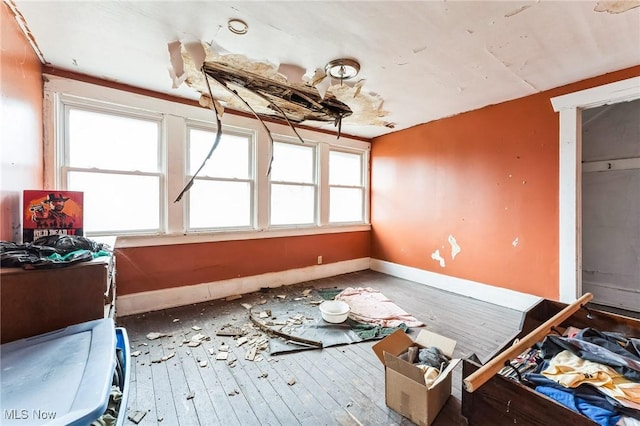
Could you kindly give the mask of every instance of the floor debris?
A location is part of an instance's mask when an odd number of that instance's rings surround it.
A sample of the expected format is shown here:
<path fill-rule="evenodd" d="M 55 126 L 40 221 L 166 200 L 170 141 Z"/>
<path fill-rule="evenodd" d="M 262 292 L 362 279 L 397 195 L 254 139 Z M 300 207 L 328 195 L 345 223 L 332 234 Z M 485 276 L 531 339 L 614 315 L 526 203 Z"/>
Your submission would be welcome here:
<path fill-rule="evenodd" d="M 144 418 L 147 413 L 146 411 L 134 411 L 134 412 L 128 415 L 128 419 L 132 421 L 133 423 L 138 424 L 139 424 L 142 419 Z"/>
<path fill-rule="evenodd" d="M 242 295 L 232 295 L 227 297 L 226 296 L 225 300 L 228 301 L 236 300 L 242 298 Z"/>
<path fill-rule="evenodd" d="M 154 340 L 163 337 L 167 336 L 167 334 L 158 332 L 151 332 L 146 335 L 146 337 L 150 340 Z"/>
<path fill-rule="evenodd" d="M 237 327 L 229 325 L 226 325 L 215 333 L 218 336 L 240 336 L 244 334 L 244 331 L 239 327 Z"/>
<path fill-rule="evenodd" d="M 134 357 L 136 357 L 140 355 L 141 353 L 141 351 L 137 350 L 132 352 L 131 351 L 131 356 Z"/>
<path fill-rule="evenodd" d="M 186 397 L 187 400 L 190 400 L 194 398 L 195 396 L 195 391 L 190 391 L 188 395 Z"/>

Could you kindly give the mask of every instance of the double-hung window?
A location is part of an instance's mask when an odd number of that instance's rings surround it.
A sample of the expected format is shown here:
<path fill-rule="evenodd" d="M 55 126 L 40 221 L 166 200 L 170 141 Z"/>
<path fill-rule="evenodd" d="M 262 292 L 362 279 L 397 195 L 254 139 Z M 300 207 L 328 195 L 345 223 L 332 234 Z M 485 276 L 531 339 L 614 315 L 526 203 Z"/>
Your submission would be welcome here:
<path fill-rule="evenodd" d="M 164 177 L 161 158 L 161 138 L 162 116 L 131 111 L 100 109 L 66 103 L 64 107 L 65 128 L 61 178 L 68 190 L 84 192 L 84 231 L 96 234 L 121 233 L 158 233 L 162 230 L 163 194 Z"/>
<path fill-rule="evenodd" d="M 364 156 L 363 152 L 351 152 L 332 149 L 329 154 L 329 223 L 343 223 L 347 222 L 360 223 L 364 222 L 365 216 L 365 195 Z"/>
<path fill-rule="evenodd" d="M 224 129 L 219 143 L 196 178 L 188 194 L 188 231 L 227 228 L 248 228 L 253 226 L 254 219 L 253 208 L 254 181 L 253 176 L 254 140 L 252 132 L 232 131 Z M 193 176 L 209 153 L 216 138 L 216 130 L 188 123 L 188 171 L 189 177 Z"/>
<path fill-rule="evenodd" d="M 275 141 L 273 145 L 273 159 L 270 174 L 270 225 L 278 226 L 291 225 L 312 225 L 316 224 L 317 198 L 316 145 L 311 143 L 304 144 Z"/>
<path fill-rule="evenodd" d="M 48 75 L 45 85 L 45 167 L 44 188 L 84 192 L 84 231 L 87 236 L 118 235 L 121 244 L 169 244 L 196 241 L 211 241 L 361 230 L 368 224 L 369 181 L 368 177 L 369 143 L 345 136 L 341 138 L 307 129 L 298 129 L 303 142 L 292 136 L 290 128 L 283 124 L 268 123 L 269 131 L 265 131 L 257 120 L 232 114 L 224 114 L 220 142 L 199 172 L 214 143 L 218 125 L 211 110 Z M 193 177 L 193 183 L 178 202 L 174 202 L 185 186 Z"/>

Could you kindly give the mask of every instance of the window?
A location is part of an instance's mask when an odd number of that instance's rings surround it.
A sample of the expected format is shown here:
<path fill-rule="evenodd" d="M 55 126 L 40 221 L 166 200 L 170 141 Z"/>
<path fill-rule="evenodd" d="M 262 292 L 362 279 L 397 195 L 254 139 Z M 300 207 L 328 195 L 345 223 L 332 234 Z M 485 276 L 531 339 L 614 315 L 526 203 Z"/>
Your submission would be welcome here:
<path fill-rule="evenodd" d="M 297 129 L 304 143 L 295 138 L 287 124 L 267 122 L 268 132 L 256 119 L 234 114 L 224 114 L 220 142 L 179 202 L 174 202 L 209 154 L 217 133 L 215 116 L 211 110 L 183 103 L 169 101 L 46 74 L 44 97 L 45 151 L 44 189 L 82 191 L 84 195 L 84 228 L 86 236 L 117 235 L 119 243 L 125 247 L 275 237 L 364 230 L 368 220 L 368 155 L 370 143 L 343 135 L 339 140 L 333 135 L 304 128 Z"/>
<path fill-rule="evenodd" d="M 132 114 L 124 115 L 115 111 L 107 111 L 96 109 L 85 109 L 71 105 L 65 105 L 66 126 L 62 177 L 68 190 L 84 191 L 84 232 L 97 233 L 126 232 L 130 233 L 149 232 L 159 232 L 161 228 L 161 211 L 162 173 L 160 165 L 160 138 L 161 118 L 157 116 L 145 116 Z"/>
<path fill-rule="evenodd" d="M 270 201 L 270 225 L 291 225 L 314 224 L 316 220 L 316 189 L 315 145 L 307 145 L 279 142 L 273 142 L 273 161 L 270 176 Z"/>
<path fill-rule="evenodd" d="M 363 155 L 359 153 L 345 152 L 331 149 L 329 157 L 329 222 L 333 223 L 344 222 L 364 222 L 364 206 L 365 192 L 363 170 Z"/>
<path fill-rule="evenodd" d="M 196 178 L 188 194 L 189 230 L 224 228 L 244 228 L 253 226 L 252 201 L 254 184 L 253 179 L 253 140 L 250 133 L 233 133 L 223 130 L 220 142 Z M 216 137 L 216 131 L 190 126 L 188 130 L 188 141 L 189 177 L 193 176 L 208 154 Z"/>

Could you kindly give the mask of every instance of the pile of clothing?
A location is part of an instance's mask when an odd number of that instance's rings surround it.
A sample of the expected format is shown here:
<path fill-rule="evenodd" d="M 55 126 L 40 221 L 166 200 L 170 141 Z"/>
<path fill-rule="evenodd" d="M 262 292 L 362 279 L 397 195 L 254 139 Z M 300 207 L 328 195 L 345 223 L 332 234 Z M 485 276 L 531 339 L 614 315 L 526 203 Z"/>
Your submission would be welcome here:
<path fill-rule="evenodd" d="M 606 426 L 621 426 L 640 425 L 640 339 L 626 336 L 615 332 L 603 332 L 593 328 L 587 328 L 580 330 L 570 328 L 564 335 L 548 335 L 543 341 L 521 354 L 499 373 L 504 376 L 516 379 L 567 407 L 588 417 L 599 425 Z"/>
<path fill-rule="evenodd" d="M 112 255 L 112 248 L 82 236 L 66 235 L 51 235 L 36 240 L 30 243 L 19 244 L 14 242 L 0 241 L 0 267 L 21 267 L 25 269 L 43 269 L 65 267 L 80 262 L 89 261 L 97 257 Z"/>

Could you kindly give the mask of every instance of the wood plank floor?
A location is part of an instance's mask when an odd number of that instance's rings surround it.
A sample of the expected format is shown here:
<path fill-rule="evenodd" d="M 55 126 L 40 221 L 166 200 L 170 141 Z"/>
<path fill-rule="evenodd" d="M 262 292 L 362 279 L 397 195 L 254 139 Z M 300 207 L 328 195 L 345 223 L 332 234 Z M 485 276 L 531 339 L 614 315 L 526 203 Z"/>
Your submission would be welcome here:
<path fill-rule="evenodd" d="M 249 339 L 265 336 L 253 327 L 243 304 L 255 305 L 263 301 L 270 303 L 279 299 L 277 295 L 300 296 L 306 288 L 324 288 L 371 287 L 380 291 L 396 304 L 426 324 L 426 329 L 458 340 L 454 356 L 462 358 L 474 352 L 484 363 L 493 352 L 518 331 L 522 312 L 487 303 L 372 271 L 368 270 L 249 294 L 232 301 L 213 301 L 139 315 L 117 318 L 117 325 L 126 328 L 131 344 L 131 351 L 140 351 L 140 355 L 132 358 L 128 410 L 147 412 L 139 424 L 182 425 L 408 425 L 413 424 L 385 405 L 384 369 L 370 347 L 376 342 L 367 341 L 355 344 L 271 356 L 267 351 L 259 352 L 255 361 L 245 359 L 249 343 L 239 346 L 233 337 L 217 336 L 216 331 L 231 326 L 245 328 Z M 435 426 L 467 424 L 460 414 L 461 406 L 462 365 L 458 365 L 454 371 L 452 395 L 435 422 Z M 196 347 L 184 344 L 198 333 L 211 338 Z M 229 347 L 228 360 L 216 360 L 222 344 Z M 145 336 L 151 332 L 165 333 L 166 337 L 150 340 Z M 135 424 L 127 419 L 125 424 Z"/>

